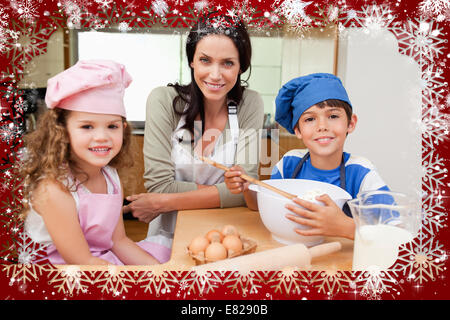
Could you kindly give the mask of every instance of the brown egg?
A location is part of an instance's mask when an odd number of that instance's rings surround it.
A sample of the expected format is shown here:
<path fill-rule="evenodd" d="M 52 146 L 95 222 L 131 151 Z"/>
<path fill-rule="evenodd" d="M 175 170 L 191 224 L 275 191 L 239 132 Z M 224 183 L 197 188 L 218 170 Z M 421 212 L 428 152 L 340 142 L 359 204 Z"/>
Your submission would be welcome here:
<path fill-rule="evenodd" d="M 224 236 L 231 235 L 239 236 L 239 234 L 235 226 L 233 225 L 225 225 L 222 229 L 222 233 Z"/>
<path fill-rule="evenodd" d="M 251 243 L 247 242 L 249 241 L 244 241 L 246 242 L 243 242 L 243 249 L 246 250 L 250 248 L 251 247 Z"/>
<path fill-rule="evenodd" d="M 206 248 L 205 255 L 206 259 L 210 261 L 216 261 L 221 260 L 227 258 L 227 251 L 225 247 L 219 242 L 213 242 Z"/>
<path fill-rule="evenodd" d="M 212 243 L 213 242 L 222 242 L 223 236 L 223 235 L 220 231 L 213 229 L 215 230 L 211 230 L 206 234 L 206 238 Z"/>
<path fill-rule="evenodd" d="M 243 248 L 243 244 L 239 237 L 235 235 L 229 235 L 225 236 L 222 242 L 223 246 L 231 253 L 232 252 L 233 254 L 241 252 Z"/>
<path fill-rule="evenodd" d="M 189 246 L 189 249 L 192 253 L 197 254 L 206 250 L 207 247 L 210 243 L 208 239 L 202 236 L 196 236 L 191 242 Z"/>

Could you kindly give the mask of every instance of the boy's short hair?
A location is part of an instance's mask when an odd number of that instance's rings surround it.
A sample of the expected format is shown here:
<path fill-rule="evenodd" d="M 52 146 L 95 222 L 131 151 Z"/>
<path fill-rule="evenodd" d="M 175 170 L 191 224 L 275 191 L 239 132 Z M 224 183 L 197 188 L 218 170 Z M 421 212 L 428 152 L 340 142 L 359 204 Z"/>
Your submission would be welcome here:
<path fill-rule="evenodd" d="M 352 107 L 346 102 L 341 100 L 335 99 L 329 99 L 324 101 L 323 101 L 316 104 L 316 106 L 318 106 L 320 108 L 327 107 L 325 106 L 332 107 L 343 108 L 347 116 L 348 122 L 350 122 L 353 113 L 352 111 Z"/>
<path fill-rule="evenodd" d="M 349 124 L 353 115 L 352 108 L 347 102 L 337 99 L 329 99 L 320 102 L 316 104 L 315 105 L 320 108 L 329 107 L 340 108 L 344 109 L 345 112 L 347 117 L 348 123 Z M 296 127 L 299 131 L 299 125 L 297 121 Z"/>

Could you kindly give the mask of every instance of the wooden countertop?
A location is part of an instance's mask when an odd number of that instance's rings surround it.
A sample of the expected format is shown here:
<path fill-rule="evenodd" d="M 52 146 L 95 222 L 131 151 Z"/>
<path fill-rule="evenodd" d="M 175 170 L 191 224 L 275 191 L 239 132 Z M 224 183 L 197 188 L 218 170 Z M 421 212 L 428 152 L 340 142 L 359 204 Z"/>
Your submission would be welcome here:
<path fill-rule="evenodd" d="M 272 239 L 270 232 L 264 226 L 257 211 L 252 211 L 245 207 L 240 207 L 236 208 L 193 210 L 181 211 L 178 214 L 173 244 L 171 259 L 166 263 L 157 267 L 157 269 L 174 270 L 188 270 L 195 265 L 194 261 L 187 253 L 187 247 L 192 239 L 196 236 L 205 234 L 212 229 L 220 229 L 227 224 L 232 224 L 236 226 L 240 234 L 257 242 L 257 252 L 279 247 L 284 245 Z M 351 271 L 353 254 L 353 241 L 348 239 L 327 237 L 324 242 L 339 241 L 342 245 L 342 249 L 337 252 L 324 256 L 313 259 L 311 270 L 322 270 L 331 271 L 342 270 Z"/>
<path fill-rule="evenodd" d="M 256 252 L 276 248 L 284 245 L 272 239 L 270 232 L 264 226 L 257 211 L 252 211 L 245 207 L 238 207 L 236 208 L 191 210 L 181 211 L 178 213 L 171 257 L 168 262 L 160 265 L 144 266 L 119 266 L 120 269 L 137 271 L 144 270 L 152 271 L 156 273 L 160 273 L 166 271 L 189 271 L 195 264 L 194 260 L 187 254 L 187 247 L 192 239 L 196 236 L 201 235 L 205 235 L 209 230 L 217 228 L 221 229 L 225 224 L 231 224 L 236 226 L 240 234 L 257 242 L 257 247 Z M 324 243 L 328 242 L 337 241 L 341 242 L 342 248 L 340 251 L 321 257 L 315 258 L 311 261 L 311 267 L 310 271 L 321 271 L 334 272 L 338 270 L 347 271 L 351 271 L 353 254 L 353 241 L 348 239 L 342 238 L 326 237 Z M 101 270 L 103 266 L 83 266 L 81 270 Z"/>

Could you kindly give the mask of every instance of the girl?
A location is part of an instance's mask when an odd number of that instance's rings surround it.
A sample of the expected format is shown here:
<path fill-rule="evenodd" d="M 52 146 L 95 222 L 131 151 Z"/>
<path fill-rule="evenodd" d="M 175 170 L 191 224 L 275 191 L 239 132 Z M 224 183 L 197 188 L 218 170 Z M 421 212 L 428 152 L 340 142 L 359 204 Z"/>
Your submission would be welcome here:
<path fill-rule="evenodd" d="M 21 167 L 21 173 L 24 179 L 24 193 L 29 203 L 24 229 L 35 242 L 49 245 L 47 249 L 47 258 L 53 264 L 79 264 L 83 265 L 114 264 L 153 264 L 168 260 L 170 252 L 164 247 L 147 242 L 135 243 L 128 238 L 125 233 L 121 207 L 123 202 L 120 180 L 116 169 L 126 166 L 131 166 L 130 148 L 131 129 L 127 122 L 123 100 L 124 90 L 131 83 L 131 78 L 122 65 L 112 61 L 100 60 L 80 62 L 49 80 L 45 100 L 49 109 L 40 119 L 37 130 L 25 137 L 27 152 Z"/>
<path fill-rule="evenodd" d="M 195 159 L 196 155 L 202 155 L 224 164 L 231 165 L 239 162 L 251 176 L 256 177 L 259 163 L 257 147 L 259 129 L 262 129 L 264 114 L 263 101 L 258 93 L 245 87 L 240 75 L 250 68 L 251 54 L 251 45 L 249 36 L 243 23 L 225 16 L 218 16 L 213 13 L 200 19 L 187 36 L 186 52 L 191 74 L 191 83 L 187 85 L 173 84 L 155 89 L 150 93 L 147 103 L 147 115 L 144 139 L 145 185 L 149 193 L 134 195 L 127 198 L 132 203 L 124 208 L 142 221 L 150 222 L 147 240 L 160 243 L 170 248 L 172 241 L 176 219 L 176 210 L 240 206 L 245 205 L 242 195 L 233 195 L 227 189 L 224 183 L 223 171 Z"/>

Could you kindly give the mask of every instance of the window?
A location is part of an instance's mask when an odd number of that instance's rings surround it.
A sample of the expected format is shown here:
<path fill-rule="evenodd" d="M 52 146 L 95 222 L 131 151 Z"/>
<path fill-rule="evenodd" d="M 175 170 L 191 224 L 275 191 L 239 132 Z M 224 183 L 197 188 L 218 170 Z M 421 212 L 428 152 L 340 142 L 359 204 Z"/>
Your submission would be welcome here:
<path fill-rule="evenodd" d="M 179 82 L 186 84 L 190 82 L 190 71 L 185 53 L 185 43 L 188 31 L 184 30 L 152 29 L 151 32 L 129 32 L 125 33 L 114 31 L 103 32 L 93 31 L 75 31 L 74 44 L 74 57 L 72 64 L 81 59 L 111 59 L 125 65 L 133 80 L 130 86 L 126 91 L 124 100 L 127 111 L 128 120 L 132 122 L 134 127 L 142 128 L 145 120 L 145 106 L 148 95 L 153 88 L 171 83 Z M 251 35 L 253 52 L 251 73 L 248 83 L 250 88 L 260 93 L 264 102 L 265 113 L 273 116 L 275 112 L 275 97 L 283 84 L 295 77 L 312 72 L 333 72 L 333 38 L 322 32 L 303 39 L 278 36 L 267 36 Z M 240 79 L 247 79 L 249 71 L 242 75 Z"/>

